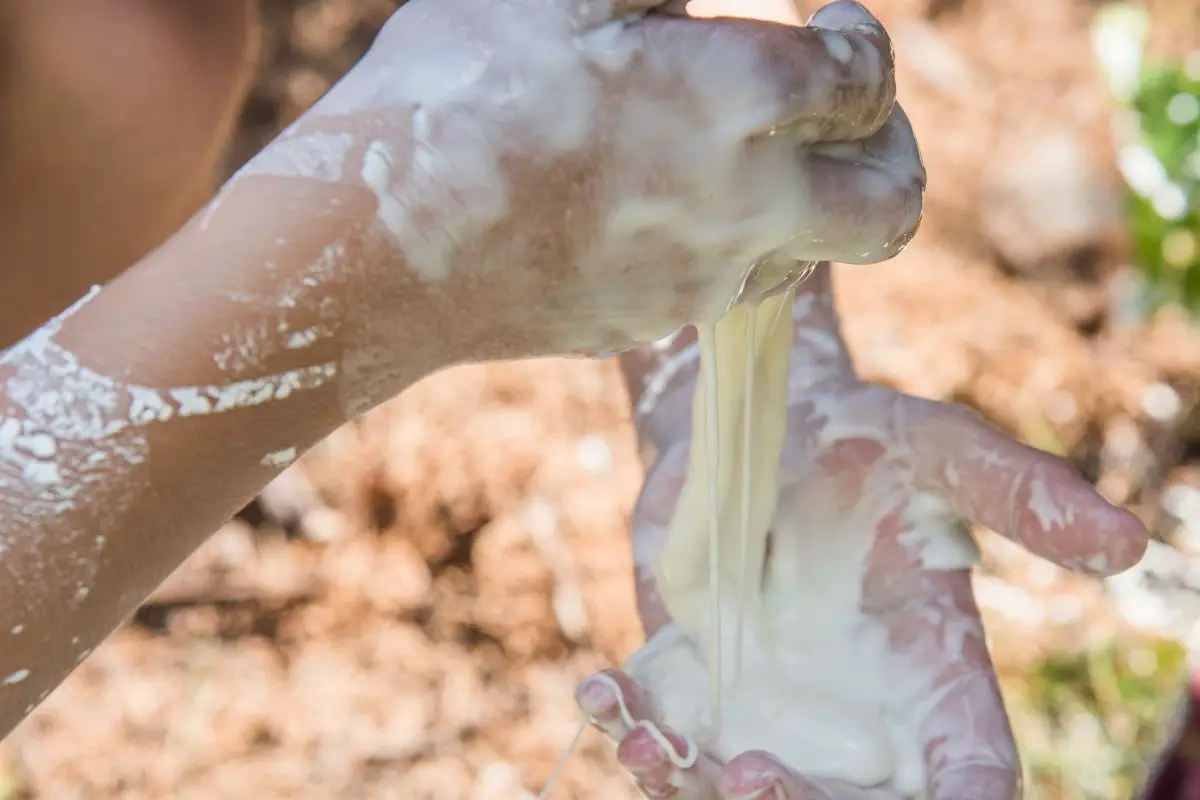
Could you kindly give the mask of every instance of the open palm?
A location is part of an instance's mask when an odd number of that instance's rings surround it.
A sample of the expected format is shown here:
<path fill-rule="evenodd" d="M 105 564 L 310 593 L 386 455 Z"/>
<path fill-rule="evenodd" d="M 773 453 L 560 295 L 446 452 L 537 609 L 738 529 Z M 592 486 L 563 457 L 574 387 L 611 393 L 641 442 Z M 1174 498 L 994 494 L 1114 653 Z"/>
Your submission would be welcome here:
<path fill-rule="evenodd" d="M 793 519 L 791 526 L 820 526 L 824 536 L 862 537 L 866 559 L 856 591 L 868 624 L 877 625 L 884 645 L 876 668 L 889 676 L 884 710 L 916 733 L 910 745 L 923 757 L 925 777 L 921 795 L 931 800 L 1007 800 L 1019 795 L 1020 768 L 970 582 L 969 569 L 977 556 L 962 521 L 977 522 L 1068 568 L 1105 576 L 1135 564 L 1144 549 L 1145 531 L 1134 516 L 1109 504 L 1063 461 L 1007 438 L 966 409 L 907 396 L 857 379 L 843 350 L 819 339 L 823 332 L 809 325 L 803 303 L 798 306 L 791 375 L 788 439 L 782 459 L 780 509 L 776 521 L 774 558 L 793 558 L 792 579 L 818 579 L 823 565 L 809 562 L 777 540 L 790 534 L 779 521 Z M 900 788 L 912 775 L 870 789 L 794 774 L 765 752 L 745 752 L 724 764 L 702 752 L 691 767 L 681 768 L 663 746 L 664 740 L 682 755 L 688 746 L 656 718 L 657 703 L 628 673 L 612 670 L 582 682 L 576 696 L 586 716 L 618 744 L 618 757 L 647 796 L 691 798 L 827 798 L 831 800 L 891 800 L 916 794 Z M 663 449 L 649 472 L 634 517 L 639 609 L 648 637 L 672 623 L 657 593 L 652 568 L 685 476 L 688 438 L 684 435 Z M 790 506 L 804 513 L 787 517 Z"/>

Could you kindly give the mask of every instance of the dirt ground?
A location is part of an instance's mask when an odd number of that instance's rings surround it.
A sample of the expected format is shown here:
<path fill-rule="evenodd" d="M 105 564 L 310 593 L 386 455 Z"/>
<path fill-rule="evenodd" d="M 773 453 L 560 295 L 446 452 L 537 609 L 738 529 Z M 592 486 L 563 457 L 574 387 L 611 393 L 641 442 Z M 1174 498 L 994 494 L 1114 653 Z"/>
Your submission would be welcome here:
<path fill-rule="evenodd" d="M 340 432 L 305 457 L 219 533 L 3 745 L 0 798 L 531 798 L 576 730 L 573 684 L 591 670 L 616 662 L 638 645 L 625 526 L 640 480 L 626 399 L 614 363 L 557 360 L 460 368 L 437 375 Z M 1200 487 L 1200 332 L 1177 313 L 1139 322 L 1127 313 L 1130 272 L 1123 252 L 1122 197 L 1110 135 L 1112 108 L 1090 53 L 1088 24 L 1095 6 L 1083 0 L 879 0 L 871 4 L 895 36 L 902 98 L 922 142 L 929 174 L 928 220 L 911 248 L 889 266 L 837 273 L 847 334 L 863 374 L 918 395 L 970 403 L 1012 434 L 1068 456 L 1114 500 L 1130 504 L 1187 559 L 1162 511 L 1164 491 Z M 1018 702 L 1030 667 L 1048 654 L 1133 638 L 1181 635 L 1188 620 L 1149 619 L 1144 607 L 1157 597 L 1138 576 L 1110 586 L 1062 574 L 984 536 L 987 558 L 978 583 L 1007 692 Z M 261 76 L 229 160 L 233 168 L 323 92 L 359 56 L 394 5 L 390 0 L 273 0 L 265 4 L 269 35 Z M 582 798 L 634 797 L 600 736 L 588 733 L 556 796 Z M 1076 796 L 1062 789 L 1074 780 L 1069 766 L 1058 782 L 1033 776 L 1029 797 L 1117 797 L 1101 789 Z M 1020 718 L 1017 732 L 1026 754 L 1048 746 Z"/>

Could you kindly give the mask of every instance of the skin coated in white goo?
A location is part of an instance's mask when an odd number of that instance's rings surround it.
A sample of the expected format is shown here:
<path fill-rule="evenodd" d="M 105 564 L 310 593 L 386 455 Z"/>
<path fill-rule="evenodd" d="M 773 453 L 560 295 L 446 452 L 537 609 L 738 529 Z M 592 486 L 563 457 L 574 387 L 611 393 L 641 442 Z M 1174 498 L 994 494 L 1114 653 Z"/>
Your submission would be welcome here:
<path fill-rule="evenodd" d="M 768 752 L 801 775 L 864 787 L 885 786 L 899 797 L 922 797 L 927 780 L 919 727 L 924 720 L 924 703 L 898 704 L 895 698 L 920 696 L 923 677 L 900 673 L 888 655 L 890 632 L 880 620 L 864 613 L 864 587 L 870 555 L 888 521 L 915 491 L 901 471 L 864 469 L 860 482 L 830 480 L 827 463 L 814 456 L 839 441 L 873 440 L 881 432 L 870 425 L 829 425 L 816 440 L 788 434 L 789 429 L 804 429 L 823 414 L 819 402 L 785 386 L 782 392 L 760 381 L 751 431 L 757 448 L 771 452 L 770 441 L 782 442 L 777 498 L 760 490 L 758 503 L 770 502 L 768 545 L 748 550 L 764 560 L 760 575 L 756 569 L 744 611 L 738 585 L 740 537 L 725 518 L 720 553 L 726 590 L 720 594 L 721 716 L 715 728 L 708 688 L 712 658 L 710 605 L 714 598 L 703 544 L 707 530 L 679 530 L 678 519 L 696 520 L 682 505 L 704 495 L 694 484 L 695 457 L 667 532 L 644 534 L 651 549 L 638 552 L 638 562 L 660 564 L 658 590 L 673 618 L 627 661 L 622 669 L 648 692 L 657 719 L 687 740 L 682 750 L 656 735 L 677 767 L 690 767 L 701 750 L 723 762 L 750 751 Z M 927 570 L 962 570 L 974 565 L 979 554 L 971 537 L 932 501 L 909 509 L 906 542 Z M 777 377 L 789 369 L 793 322 L 786 313 L 767 348 L 759 348 Z M 703 435 L 693 435 L 690 445 L 668 454 L 658 468 L 682 472 L 680 461 L 704 446 Z M 770 464 L 751 460 L 755 480 L 776 480 Z M 800 358 L 796 383 L 807 383 L 813 370 Z M 681 539 L 686 552 L 672 558 L 672 539 Z M 694 347 L 678 356 L 684 362 L 700 358 Z M 695 408 L 702 404 L 703 377 L 697 382 Z M 960 633 L 964 643 L 977 632 L 967 624 Z M 831 343 L 817 340 L 801 343 L 821 350 Z M 693 432 L 703 424 L 703 411 L 695 411 Z M 738 401 L 733 392 L 723 391 L 721 400 Z M 672 569 L 686 573 L 665 579 Z M 722 458 L 737 456 L 723 449 Z"/>
<path fill-rule="evenodd" d="M 801 774 L 867 787 L 885 784 L 906 796 L 916 796 L 925 787 L 924 756 L 914 721 L 895 718 L 884 711 L 883 655 L 888 632 L 862 615 L 862 580 L 878 527 L 895 505 L 884 502 L 876 508 L 861 497 L 840 497 L 819 482 L 795 481 L 802 453 L 784 453 L 794 477 L 780 476 L 780 448 L 787 438 L 787 372 L 792 341 L 790 295 L 770 300 L 760 310 L 740 311 L 714 325 L 700 325 L 701 379 L 697 382 L 688 475 L 657 562 L 657 586 L 671 621 L 625 664 L 624 671 L 650 693 L 661 721 L 690 742 L 683 753 L 655 734 L 678 767 L 692 766 L 699 748 L 725 762 L 746 751 L 767 751 Z M 949 526 L 928 536 L 930 547 L 948 551 L 956 569 L 969 565 L 975 556 L 973 545 Z M 857 492 L 889 496 L 889 488 L 863 484 Z M 843 24 L 875 24 L 850 12 Z"/>
<path fill-rule="evenodd" d="M 747 656 L 739 674 L 732 663 L 741 598 L 729 578 L 743 573 L 741 522 L 722 519 L 716 561 L 723 584 L 718 647 L 726 653 L 720 696 L 721 723 L 714 732 L 707 714 L 711 581 L 704 523 L 681 525 L 696 515 L 679 507 L 696 465 L 694 428 L 701 416 L 686 410 L 707 397 L 697 389 L 697 346 L 684 334 L 623 361 L 625 376 L 637 403 L 635 421 L 649 469 L 632 520 L 639 616 L 652 643 L 629 664 L 634 676 L 611 668 L 582 681 L 575 695 L 586 719 L 618 745 L 617 759 L 649 797 L 818 800 L 907 800 L 917 795 L 938 800 L 1010 800 L 1021 795 L 1021 770 L 970 580 L 975 551 L 958 527 L 968 521 L 985 526 L 1060 566 L 1087 574 L 1107 576 L 1135 564 L 1145 550 L 1146 532 L 1137 517 L 1109 503 L 1066 462 L 1008 438 L 966 408 L 904 395 L 859 379 L 839 332 L 828 265 L 821 265 L 796 291 L 778 500 L 767 510 L 772 536 L 762 581 L 746 582 L 761 605 L 747 608 Z M 806 764 L 809 746 L 831 759 L 807 771 L 792 769 L 775 755 Z M 837 713 L 822 708 L 813 685 L 839 698 Z M 888 781 L 865 789 L 859 782 L 886 771 L 895 762 Z M 865 775 L 850 783 L 827 775 Z M 913 766 L 915 748 L 924 762 Z"/>
<path fill-rule="evenodd" d="M 668 623 L 625 663 L 624 670 L 651 694 L 665 725 L 724 762 L 749 751 L 766 751 L 800 774 L 815 778 L 830 778 L 865 787 L 885 784 L 905 797 L 919 797 L 925 786 L 924 758 L 917 729 L 921 717 L 905 718 L 887 709 L 886 702 L 904 676 L 884 673 L 887 630 L 862 613 L 862 585 L 866 560 L 883 517 L 892 510 L 886 485 L 864 485 L 866 497 L 879 496 L 878 504 L 832 494 L 825 484 L 808 480 L 799 468 L 797 446 L 785 449 L 780 501 L 773 520 L 763 585 L 745 625 L 741 667 L 732 667 L 736 658 L 737 592 L 725 590 L 721 605 L 726 679 L 720 727 L 714 734 L 708 692 L 708 629 L 701 623 L 699 637 L 688 637 L 679 623 Z M 949 525 L 931 525 L 914 531 L 927 541 L 926 558 L 938 558 L 949 567 L 966 568 L 975 562 L 974 546 L 962 530 Z M 702 588 L 686 601 L 700 609 L 710 602 L 711 592 Z M 673 753 L 686 762 L 688 753 Z"/>
<path fill-rule="evenodd" d="M 378 107 L 381 121 L 406 134 L 402 143 L 379 138 L 361 156 L 360 178 L 379 198 L 378 224 L 393 240 L 408 267 L 432 294 L 466 274 L 489 290 L 490 307 L 522 308 L 523 321 L 559 351 L 590 352 L 656 340 L 683 324 L 717 319 L 740 290 L 748 270 L 768 258 L 876 262 L 896 253 L 917 228 L 924 174 L 908 122 L 896 106 L 886 37 L 869 16 L 844 30 L 787 30 L 751 20 L 699 21 L 668 14 L 653 0 L 554 2 L 531 0 L 461 0 L 449 14 L 434 0 L 413 0 L 401 9 L 381 34 L 390 51 L 405 52 L 405 70 L 372 69 L 372 54 L 363 63 L 362 77 L 347 81 L 315 108 L 319 117 L 338 117 L 353 108 Z M 621 265 L 622 280 L 612 280 L 613 265 Z"/>

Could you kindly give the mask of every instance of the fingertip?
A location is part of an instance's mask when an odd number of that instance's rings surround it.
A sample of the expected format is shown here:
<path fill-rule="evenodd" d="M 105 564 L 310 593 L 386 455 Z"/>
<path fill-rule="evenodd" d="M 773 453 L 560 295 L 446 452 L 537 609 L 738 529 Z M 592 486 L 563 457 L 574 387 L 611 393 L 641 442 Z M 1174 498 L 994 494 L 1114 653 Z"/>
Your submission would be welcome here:
<path fill-rule="evenodd" d="M 880 29 L 858 26 L 836 31 L 821 27 L 802 27 L 754 19 L 728 17 L 703 19 L 650 15 L 638 26 L 647 40 L 647 49 L 665 61 L 674 61 L 683 81 L 694 82 L 695 94 L 722 111 L 722 117 L 737 120 L 748 143 L 770 138 L 793 145 L 817 142 L 864 139 L 876 133 L 887 120 L 895 103 L 895 77 L 889 54 L 890 46 Z"/>
<path fill-rule="evenodd" d="M 857 33 L 871 41 L 882 56 L 889 70 L 895 67 L 895 55 L 893 43 L 881 22 L 862 5 L 852 0 L 836 0 L 817 11 L 809 18 L 808 26 L 835 30 L 844 34 Z"/>
<path fill-rule="evenodd" d="M 852 0 L 836 0 L 818 9 L 809 19 L 807 25 L 839 30 L 856 26 L 861 26 L 873 28 L 883 33 L 882 23 L 861 4 Z"/>
<path fill-rule="evenodd" d="M 1099 510 L 1102 519 L 1097 521 L 1097 533 L 1104 537 L 1104 547 L 1085 559 L 1082 569 L 1098 577 L 1110 577 L 1130 569 L 1142 560 L 1149 546 L 1149 532 L 1142 520 L 1130 510 L 1110 503 L 1102 498 L 1104 507 Z"/>
<path fill-rule="evenodd" d="M 644 698 L 638 686 L 629 675 L 617 669 L 605 669 L 586 678 L 576 687 L 575 698 L 578 706 L 589 722 L 611 739 L 619 742 L 637 722 L 646 716 Z"/>
<path fill-rule="evenodd" d="M 792 243 L 799 255 L 818 257 L 854 265 L 874 264 L 888 260 L 902 251 L 915 236 L 923 216 L 924 200 L 923 181 L 919 175 L 900 173 L 912 159 L 904 154 L 893 153 L 890 161 L 865 155 L 862 149 L 853 143 L 820 144 L 810 149 L 802 162 L 810 180 L 813 196 L 819 199 L 822 221 L 819 239 L 798 239 Z"/>
<path fill-rule="evenodd" d="M 743 800 L 747 798 L 802 798 L 808 794 L 797 787 L 787 786 L 794 781 L 794 777 L 788 769 L 765 752 L 749 751 L 737 756 L 726 764 L 721 772 L 717 785 L 720 797 L 729 800 Z"/>
<path fill-rule="evenodd" d="M 1141 560 L 1148 545 L 1148 531 L 1140 519 L 1127 509 L 1112 503 L 1067 462 L 1048 454 L 1040 454 L 1046 461 L 1029 472 L 1021 493 L 1025 504 L 1017 539 L 1033 552 L 1073 571 L 1100 577 L 1108 577 L 1127 570 Z"/>
<path fill-rule="evenodd" d="M 617 702 L 616 694 L 613 687 L 617 685 L 611 675 L 601 672 L 588 677 L 578 685 L 575 691 L 575 701 L 585 715 L 594 720 L 612 711 Z"/>

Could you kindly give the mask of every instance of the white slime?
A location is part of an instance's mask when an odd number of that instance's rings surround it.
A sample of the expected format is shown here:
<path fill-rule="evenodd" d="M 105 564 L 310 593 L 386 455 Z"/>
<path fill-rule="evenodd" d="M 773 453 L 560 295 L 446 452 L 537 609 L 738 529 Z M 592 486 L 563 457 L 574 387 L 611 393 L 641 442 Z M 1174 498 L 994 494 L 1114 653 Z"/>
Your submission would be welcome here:
<path fill-rule="evenodd" d="M 891 719 L 884 709 L 883 653 L 885 631 L 861 613 L 861 584 L 876 522 L 870 513 L 799 486 L 780 494 L 780 463 L 788 422 L 788 366 L 792 344 L 791 293 L 764 300 L 760 307 L 737 306 L 715 325 L 700 329 L 701 377 L 695 392 L 689 470 L 657 568 L 659 591 L 673 620 L 627 661 L 624 669 L 654 696 L 660 721 L 688 740 L 688 754 L 666 752 L 681 767 L 693 760 L 697 748 L 725 761 L 749 750 L 765 750 L 807 777 L 840 779 L 864 787 L 887 783 L 907 795 L 919 795 L 924 781 L 923 760 L 915 730 L 906 720 Z M 739 590 L 731 597 L 720 588 L 728 580 Z"/>

